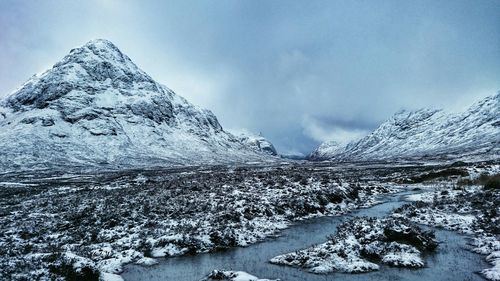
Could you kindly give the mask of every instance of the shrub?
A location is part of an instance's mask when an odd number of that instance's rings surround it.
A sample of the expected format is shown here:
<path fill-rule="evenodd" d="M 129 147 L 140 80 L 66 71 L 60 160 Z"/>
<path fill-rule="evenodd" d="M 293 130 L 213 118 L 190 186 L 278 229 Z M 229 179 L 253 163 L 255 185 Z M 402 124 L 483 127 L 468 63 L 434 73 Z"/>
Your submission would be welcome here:
<path fill-rule="evenodd" d="M 462 178 L 457 181 L 457 186 L 460 187 L 473 185 L 474 183 L 471 179 L 467 178 Z"/>
<path fill-rule="evenodd" d="M 435 180 L 433 179 L 448 177 L 455 176 L 459 176 L 463 177 L 468 176 L 468 172 L 464 170 L 455 168 L 449 168 L 447 169 L 441 170 L 439 171 L 422 174 L 412 178 L 411 179 L 413 183 L 420 183 L 426 181 Z"/>
<path fill-rule="evenodd" d="M 486 181 L 485 179 L 484 187 L 485 189 L 494 190 L 500 190 L 500 174 L 490 176 Z"/>
<path fill-rule="evenodd" d="M 79 269 L 74 268 L 70 261 L 64 260 L 60 260 L 49 267 L 50 272 L 56 275 L 60 276 L 64 278 L 64 280 L 71 281 L 99 281 L 100 274 L 98 270 L 89 266 L 85 266 Z"/>

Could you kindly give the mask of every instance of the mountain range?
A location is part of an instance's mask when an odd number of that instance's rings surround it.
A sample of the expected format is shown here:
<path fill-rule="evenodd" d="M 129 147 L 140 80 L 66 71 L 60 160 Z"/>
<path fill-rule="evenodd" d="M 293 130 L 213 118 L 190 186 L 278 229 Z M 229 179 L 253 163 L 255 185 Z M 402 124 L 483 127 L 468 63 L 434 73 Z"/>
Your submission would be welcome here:
<path fill-rule="evenodd" d="M 397 113 L 368 135 L 358 140 L 351 142 L 346 145 L 341 145 L 335 142 L 327 142 L 323 143 L 307 157 L 311 160 L 364 161 L 370 161 L 404 159 L 490 159 L 500 157 L 500 92 L 476 103 L 463 112 L 457 113 L 449 113 L 443 110 L 433 109 L 422 109 L 414 111 L 408 111 L 404 110 Z"/>
<path fill-rule="evenodd" d="M 173 165 L 186 165 L 236 163 L 276 160 L 277 152 L 273 144 L 260 135 L 242 134 L 236 135 L 224 130 L 212 112 L 195 106 L 165 86 L 160 84 L 139 68 L 111 42 L 103 39 L 97 39 L 73 50 L 50 69 L 31 78 L 17 90 L 0 101 L 0 166 L 3 171 L 65 167 L 97 167 L 122 168 Z M 500 93 L 486 98 L 460 113 L 451 113 L 435 109 L 422 109 L 414 111 L 400 111 L 367 136 L 344 145 L 334 142 L 324 142 L 308 156 L 308 160 L 369 161 L 404 159 L 481 159 L 498 158 L 500 154 Z"/>

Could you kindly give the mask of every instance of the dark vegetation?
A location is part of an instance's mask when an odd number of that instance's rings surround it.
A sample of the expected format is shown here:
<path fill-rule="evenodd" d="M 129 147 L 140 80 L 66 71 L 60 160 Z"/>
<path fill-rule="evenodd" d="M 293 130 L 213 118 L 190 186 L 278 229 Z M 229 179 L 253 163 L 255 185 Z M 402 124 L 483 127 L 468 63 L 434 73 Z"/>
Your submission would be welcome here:
<path fill-rule="evenodd" d="M 484 173 L 477 178 L 478 179 L 472 180 L 467 178 L 458 180 L 457 184 L 460 188 L 462 186 L 479 185 L 483 186 L 485 190 L 500 190 L 500 174 L 495 174 L 491 175 Z"/>
<path fill-rule="evenodd" d="M 500 191 L 500 176 L 497 165 L 477 165 L 468 168 L 472 175 L 467 178 L 456 178 L 449 177 L 441 179 L 435 183 L 435 190 L 423 197 L 426 202 L 418 201 L 411 204 L 406 204 L 395 210 L 392 216 L 399 217 L 404 217 L 416 222 L 436 227 L 440 227 L 474 236 L 470 243 L 472 251 L 485 255 L 487 260 L 493 267 L 478 272 L 485 278 L 491 280 L 496 280 L 498 273 L 496 253 L 500 236 Z"/>
<path fill-rule="evenodd" d="M 500 174 L 490 175 L 491 176 L 485 175 L 484 174 L 480 176 L 479 181 L 482 185 L 483 183 L 484 188 L 488 190 L 500 190 Z"/>
<path fill-rule="evenodd" d="M 429 181 L 441 178 L 451 177 L 452 176 L 463 177 L 468 176 L 468 174 L 466 170 L 457 168 L 449 168 L 441 170 L 429 172 L 418 175 L 410 178 L 410 183 L 420 183 L 425 181 Z"/>
<path fill-rule="evenodd" d="M 438 245 L 433 231 L 428 231 L 424 230 L 415 224 L 407 220 L 405 220 L 398 218 L 400 219 L 390 219 L 386 220 L 386 224 L 383 229 L 383 232 L 385 237 L 385 241 L 390 242 L 397 242 L 403 244 L 411 245 L 422 251 L 431 251 L 435 249 Z"/>
<path fill-rule="evenodd" d="M 363 217 L 348 221 L 339 226 L 336 235 L 332 235 L 330 238 L 335 244 L 340 239 L 344 239 L 350 235 L 354 235 L 362 245 L 367 245 L 373 243 L 379 243 L 377 247 L 379 251 L 373 251 L 368 248 L 362 249 L 361 256 L 373 261 L 380 261 L 384 254 L 389 251 L 391 242 L 396 242 L 400 244 L 410 245 L 423 252 L 433 251 L 438 245 L 433 231 L 428 231 L 423 229 L 416 224 L 406 219 L 400 218 L 389 218 L 383 219 Z M 378 231 L 379 228 L 383 231 Z M 375 235 L 372 233 L 378 233 Z"/>
<path fill-rule="evenodd" d="M 77 269 L 74 268 L 72 263 L 59 258 L 55 263 L 49 266 L 49 272 L 55 275 L 63 278 L 67 281 L 99 281 L 100 273 L 94 268 L 87 266 Z"/>

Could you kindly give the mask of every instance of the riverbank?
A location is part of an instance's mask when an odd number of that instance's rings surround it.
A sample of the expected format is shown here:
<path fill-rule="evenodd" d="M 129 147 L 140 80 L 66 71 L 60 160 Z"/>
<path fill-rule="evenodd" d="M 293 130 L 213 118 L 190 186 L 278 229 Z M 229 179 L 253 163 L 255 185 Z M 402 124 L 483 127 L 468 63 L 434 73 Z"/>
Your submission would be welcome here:
<path fill-rule="evenodd" d="M 392 216 L 398 218 L 404 217 L 417 223 L 451 230 L 466 234 L 472 237 L 470 250 L 484 255 L 486 260 L 490 263 L 491 267 L 480 270 L 480 274 L 486 279 L 496 281 L 500 280 L 500 189 L 500 181 L 497 188 L 488 188 L 488 178 L 498 177 L 500 166 L 493 166 L 479 170 L 472 170 L 468 177 L 433 183 L 434 188 L 428 190 L 423 193 L 407 198 L 415 202 L 411 204 L 406 204 L 394 211 Z"/>

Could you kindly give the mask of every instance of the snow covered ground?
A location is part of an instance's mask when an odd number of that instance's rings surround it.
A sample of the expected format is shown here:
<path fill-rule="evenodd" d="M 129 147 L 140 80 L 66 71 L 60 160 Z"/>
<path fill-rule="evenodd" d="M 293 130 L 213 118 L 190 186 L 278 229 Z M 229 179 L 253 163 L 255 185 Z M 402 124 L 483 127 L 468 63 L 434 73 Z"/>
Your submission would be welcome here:
<path fill-rule="evenodd" d="M 290 164 L 281 166 L 245 167 L 217 167 L 170 170 L 147 170 L 112 172 L 78 176 L 72 175 L 29 175 L 3 176 L 2 182 L 15 182 L 16 177 L 21 185 L 10 185 L 0 190 L 0 280 L 14 280 L 31 279 L 48 280 L 66 277 L 85 278 L 98 278 L 117 281 L 125 263 L 154 264 L 157 258 L 212 251 L 229 247 L 245 246 L 275 235 L 295 221 L 317 216 L 338 215 L 353 209 L 376 203 L 376 195 L 396 191 L 394 183 L 377 181 L 374 170 L 337 168 Z"/>
<path fill-rule="evenodd" d="M 279 281 L 279 279 L 272 279 L 274 280 L 266 279 L 261 279 L 255 276 L 254 276 L 242 271 L 233 271 L 213 270 L 215 271 L 211 272 L 207 278 L 200 280 L 201 281 L 221 280 L 232 281 Z"/>
<path fill-rule="evenodd" d="M 245 246 L 279 234 L 281 230 L 295 222 L 317 216 L 340 215 L 356 208 L 363 208 L 379 202 L 378 195 L 397 191 L 401 188 L 422 190 L 421 197 L 432 203 L 419 202 L 417 216 L 407 216 L 413 209 L 409 207 L 398 214 L 416 221 L 421 216 L 431 218 L 449 228 L 453 225 L 466 226 L 476 235 L 481 230 L 489 235 L 477 236 L 477 251 L 488 254 L 488 259 L 495 267 L 484 271 L 483 275 L 493 280 L 498 268 L 498 249 L 493 239 L 499 216 L 492 213 L 492 206 L 499 206 L 497 197 L 474 186 L 456 184 L 465 179 L 456 176 L 447 184 L 439 178 L 416 184 L 407 184 L 428 175 L 442 175 L 443 168 L 426 165 L 406 165 L 395 167 L 373 164 L 336 166 L 329 163 L 292 163 L 278 165 L 218 166 L 169 169 L 131 170 L 80 174 L 63 172 L 39 171 L 32 173 L 5 173 L 0 175 L 0 182 L 5 183 L 0 190 L 0 279 L 5 280 L 83 278 L 90 280 L 119 280 L 123 265 L 129 263 L 148 265 L 156 264 L 159 258 L 213 251 L 230 247 Z M 316 272 L 340 271 L 355 272 L 374 270 L 382 263 L 394 266 L 419 267 L 426 263 L 421 254 L 426 249 L 394 239 L 377 242 L 388 235 L 383 230 L 390 229 L 388 219 L 366 219 L 347 228 L 360 227 L 353 238 L 343 231 L 340 236 L 321 245 L 275 260 L 280 263 L 307 267 Z M 478 171 L 477 177 L 489 167 L 494 172 L 493 165 L 484 165 Z M 431 210 L 432 204 L 443 201 L 451 204 L 439 204 Z M 376 256 L 375 260 L 367 258 L 368 252 Z M 326 256 L 339 258 L 325 261 Z M 461 167 L 467 171 L 476 168 Z M 443 216 L 457 213 L 461 216 Z"/>

